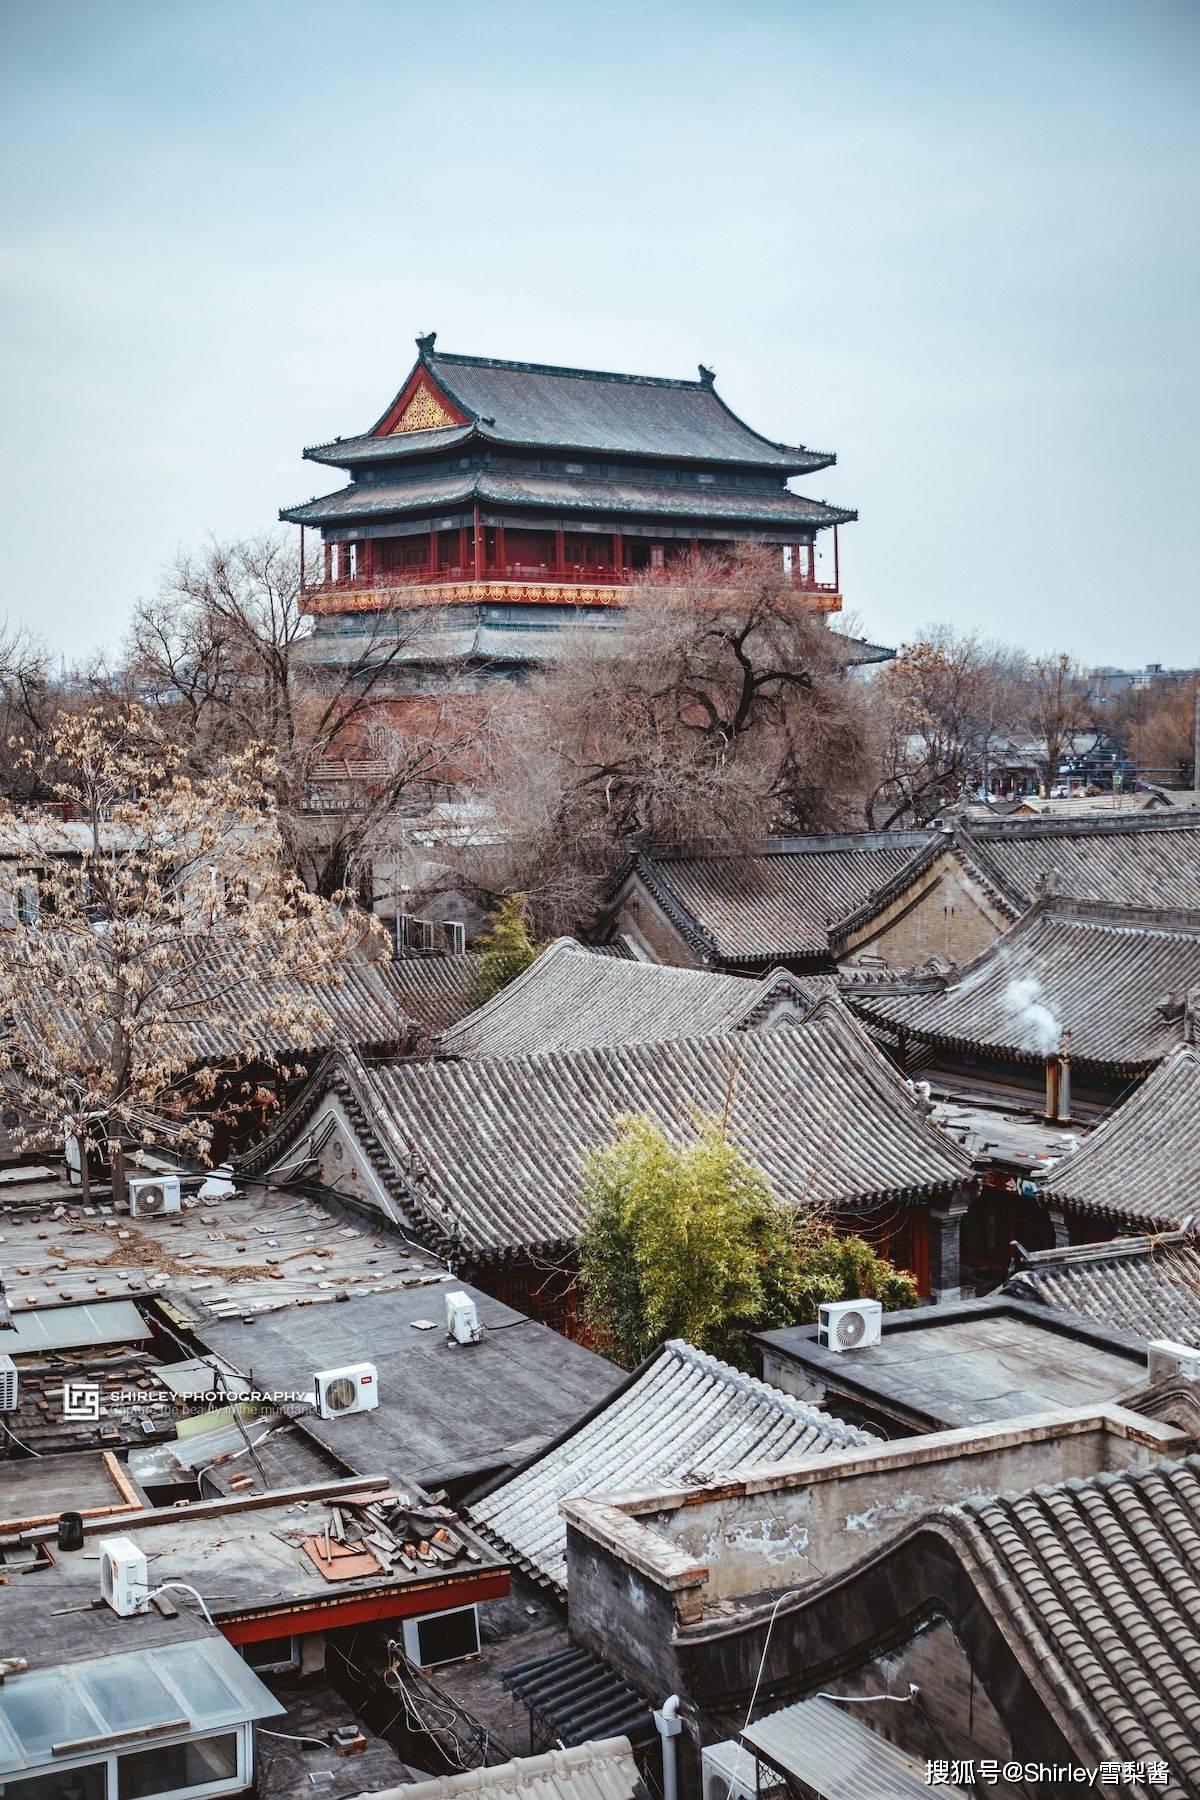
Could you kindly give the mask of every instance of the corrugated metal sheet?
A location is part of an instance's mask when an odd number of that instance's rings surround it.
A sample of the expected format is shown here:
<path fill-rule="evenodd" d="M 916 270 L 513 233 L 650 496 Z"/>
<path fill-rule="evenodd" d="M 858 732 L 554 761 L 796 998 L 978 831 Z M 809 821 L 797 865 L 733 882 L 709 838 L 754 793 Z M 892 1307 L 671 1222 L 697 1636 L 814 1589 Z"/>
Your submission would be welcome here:
<path fill-rule="evenodd" d="M 116 1300 L 19 1312 L 12 1315 L 6 1328 L 0 1331 L 0 1352 L 14 1356 L 41 1351 L 113 1344 L 120 1345 L 148 1339 L 152 1333 L 132 1301 Z"/>
<path fill-rule="evenodd" d="M 774 1767 L 801 1780 L 826 1800 L 926 1800 L 930 1792 L 924 1760 L 917 1761 L 877 1735 L 839 1704 L 819 1698 L 800 1702 L 752 1723 L 742 1733 L 743 1742 Z M 958 1786 L 939 1784 L 935 1791 L 949 1800 L 966 1800 L 966 1791 Z"/>
<path fill-rule="evenodd" d="M 357 1800 L 494 1800 L 508 1800 L 519 1795 L 522 1800 L 631 1800 L 638 1788 L 639 1775 L 628 1739 L 622 1736 L 512 1761 L 505 1764 L 392 1788 L 381 1793 L 357 1796 Z"/>

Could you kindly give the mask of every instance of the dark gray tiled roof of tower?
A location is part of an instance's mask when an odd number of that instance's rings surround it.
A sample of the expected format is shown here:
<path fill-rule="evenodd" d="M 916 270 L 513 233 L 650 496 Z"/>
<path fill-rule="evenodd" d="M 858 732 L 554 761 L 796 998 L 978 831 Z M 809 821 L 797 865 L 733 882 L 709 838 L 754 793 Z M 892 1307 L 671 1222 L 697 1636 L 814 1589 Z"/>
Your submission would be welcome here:
<path fill-rule="evenodd" d="M 737 464 L 795 471 L 829 466 L 835 459 L 830 453 L 772 442 L 751 429 L 717 396 L 711 375 L 689 381 L 441 353 L 427 340 L 419 344 L 420 362 L 436 386 L 468 416 L 468 424 L 412 434 L 439 443 L 458 443 L 468 434 L 493 443 L 663 459 Z M 306 454 L 317 460 L 350 460 L 390 440 L 375 436 L 378 424 L 369 435 L 314 447 Z"/>
<path fill-rule="evenodd" d="M 485 1004 L 442 1035 L 439 1047 L 444 1054 L 467 1058 L 510 1058 L 538 1052 L 650 1042 L 724 1032 L 752 1022 L 758 1009 L 790 997 L 802 1011 L 828 992 L 828 982 L 782 975 L 772 981 L 601 956 L 567 938 L 559 938 L 544 951 L 532 965 Z"/>
<path fill-rule="evenodd" d="M 338 1092 L 384 1185 L 416 1231 L 437 1248 L 484 1260 L 574 1247 L 584 1223 L 581 1189 L 586 1157 L 611 1142 L 617 1121 L 630 1115 L 647 1117 L 677 1138 L 692 1136 L 698 1116 L 723 1117 L 731 1140 L 766 1174 L 779 1200 L 805 1213 L 819 1206 L 850 1207 L 936 1196 L 969 1181 L 973 1164 L 964 1149 L 928 1120 L 906 1085 L 832 994 L 805 1019 L 772 1030 L 469 1062 L 451 1060 L 366 1067 L 351 1055 L 332 1057 L 275 1129 L 240 1165 L 251 1172 L 284 1161 L 329 1090 Z"/>
<path fill-rule="evenodd" d="M 776 838 L 753 850 L 724 854 L 645 851 L 630 863 L 693 947 L 714 960 L 741 965 L 768 964 L 793 958 L 819 956 L 828 952 L 829 926 L 864 902 L 876 889 L 906 867 L 934 834 L 924 831 Z"/>
<path fill-rule="evenodd" d="M 1043 1189 L 1045 1200 L 1109 1218 L 1173 1230 L 1200 1208 L 1200 1051 L 1189 1044 L 1176 1048 L 1149 1079 L 1084 1140 L 1080 1148 L 1053 1167 Z"/>
<path fill-rule="evenodd" d="M 1200 1249 L 1191 1231 L 1125 1238 L 1029 1254 L 1004 1284 L 1003 1292 L 1126 1331 L 1147 1340 L 1164 1339 L 1200 1347 Z"/>
<path fill-rule="evenodd" d="M 695 1476 L 732 1476 L 744 1469 L 873 1442 L 871 1435 L 744 1373 L 682 1341 L 670 1340 L 613 1396 L 532 1461 L 471 1503 L 469 1518 L 536 1579 L 566 1593 L 566 1527 L 558 1503 L 570 1496 L 600 1497 L 678 1484 Z"/>
<path fill-rule="evenodd" d="M 552 476 L 510 472 L 502 469 L 368 485 L 359 483 L 280 512 L 283 520 L 313 525 L 346 523 L 406 515 L 421 519 L 475 504 L 527 508 L 554 514 L 586 513 L 591 518 L 641 516 L 670 519 L 749 522 L 800 528 L 819 528 L 856 519 L 855 512 L 797 495 L 784 488 L 762 492 L 669 483 L 627 474 L 617 478 Z"/>
<path fill-rule="evenodd" d="M 1071 1031 L 1073 1060 L 1109 1071 L 1147 1071 L 1181 1041 L 1181 1000 L 1200 980 L 1200 915 L 1160 914 L 1050 899 L 1031 908 L 1010 933 L 948 980 L 875 977 L 848 978 L 843 989 L 852 1008 L 862 1016 L 936 1048 L 990 1052 L 1005 1059 L 1037 1064 L 1058 1043 L 1049 1043 L 1023 1007 L 1014 983 L 1029 983 L 1028 995 Z"/>

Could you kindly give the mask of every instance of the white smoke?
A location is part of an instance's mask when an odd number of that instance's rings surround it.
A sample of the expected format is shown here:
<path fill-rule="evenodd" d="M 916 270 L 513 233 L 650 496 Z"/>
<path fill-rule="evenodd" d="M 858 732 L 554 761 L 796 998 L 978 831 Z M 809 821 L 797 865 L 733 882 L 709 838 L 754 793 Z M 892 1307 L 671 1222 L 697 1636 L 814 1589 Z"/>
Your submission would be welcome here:
<path fill-rule="evenodd" d="M 1005 991 L 1004 1002 L 1007 1009 L 1018 1017 L 1034 1041 L 1034 1047 L 1043 1054 L 1050 1054 L 1058 1049 L 1062 1039 L 1062 1026 L 1052 1010 L 1040 1001 L 1041 985 L 1034 977 L 1024 977 L 1011 980 Z"/>

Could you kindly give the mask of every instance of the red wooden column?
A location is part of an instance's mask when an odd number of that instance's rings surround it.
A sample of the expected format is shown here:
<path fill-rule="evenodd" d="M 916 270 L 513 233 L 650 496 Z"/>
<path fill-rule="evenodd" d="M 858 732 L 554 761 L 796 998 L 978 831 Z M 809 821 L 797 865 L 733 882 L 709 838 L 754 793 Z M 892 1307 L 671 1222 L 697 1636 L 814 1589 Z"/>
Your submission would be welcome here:
<path fill-rule="evenodd" d="M 560 579 L 565 575 L 564 532 L 559 528 L 555 533 L 555 574 Z"/>
<path fill-rule="evenodd" d="M 474 565 L 475 580 L 480 581 L 484 578 L 484 548 L 479 505 L 475 503 L 473 513 Z"/>
<path fill-rule="evenodd" d="M 326 586 L 331 585 L 333 580 L 333 544 L 327 540 L 323 545 L 324 565 L 324 581 Z"/>
<path fill-rule="evenodd" d="M 614 576 L 618 581 L 622 578 L 623 570 L 623 539 L 620 533 L 613 535 L 613 562 Z"/>
<path fill-rule="evenodd" d="M 431 577 L 436 577 L 438 570 L 438 532 L 434 529 L 430 532 L 429 545 L 429 565 Z"/>
<path fill-rule="evenodd" d="M 461 527 L 459 531 L 459 542 L 457 563 L 459 571 L 465 573 L 467 566 L 467 527 Z"/>
<path fill-rule="evenodd" d="M 359 571 L 362 581 L 369 585 L 374 579 L 374 541 L 365 537 L 359 544 Z"/>
<path fill-rule="evenodd" d="M 839 557 L 838 548 L 838 528 L 835 522 L 833 529 L 834 569 L 834 590 L 840 593 Z"/>
<path fill-rule="evenodd" d="M 496 526 L 496 561 L 497 573 L 502 575 L 507 573 L 507 561 L 505 541 L 505 528 L 501 525 Z"/>
<path fill-rule="evenodd" d="M 810 587 L 815 587 L 816 566 L 815 561 L 815 538 L 808 540 L 807 549 L 807 580 Z"/>
<path fill-rule="evenodd" d="M 691 558 L 694 565 L 699 560 L 700 548 L 698 538 L 694 537 L 691 540 Z"/>
<path fill-rule="evenodd" d="M 301 595 L 305 589 L 305 529 L 302 523 L 300 527 L 299 560 L 299 581 Z"/>

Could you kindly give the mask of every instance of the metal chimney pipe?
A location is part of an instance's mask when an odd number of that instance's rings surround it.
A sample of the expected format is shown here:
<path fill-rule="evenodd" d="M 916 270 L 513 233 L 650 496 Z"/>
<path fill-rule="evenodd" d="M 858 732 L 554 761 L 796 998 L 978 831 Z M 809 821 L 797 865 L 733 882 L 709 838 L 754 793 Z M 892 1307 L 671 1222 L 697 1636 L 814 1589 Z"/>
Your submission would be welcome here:
<path fill-rule="evenodd" d="M 1060 1058 L 1058 1052 L 1047 1053 L 1045 1060 L 1046 1091 L 1045 1106 L 1045 1119 L 1052 1122 L 1057 1121 L 1059 1114 L 1060 1080 Z"/>
<path fill-rule="evenodd" d="M 654 1721 L 661 1738 L 663 1779 L 662 1783 L 663 1800 L 678 1800 L 678 1784 L 676 1740 L 683 1728 L 677 1714 L 680 1703 L 678 1694 L 672 1694 L 664 1702 L 661 1709 L 654 1712 Z"/>
<path fill-rule="evenodd" d="M 1059 1059 L 1059 1107 L 1058 1118 L 1063 1122 L 1068 1122 L 1071 1118 L 1071 1057 L 1070 1053 L 1071 1033 L 1069 1029 L 1063 1029 Z"/>

